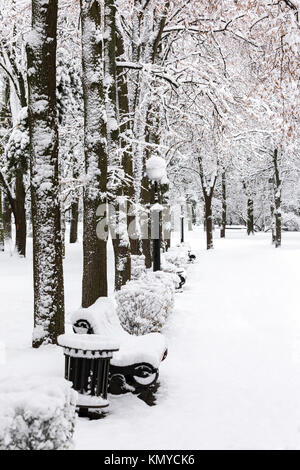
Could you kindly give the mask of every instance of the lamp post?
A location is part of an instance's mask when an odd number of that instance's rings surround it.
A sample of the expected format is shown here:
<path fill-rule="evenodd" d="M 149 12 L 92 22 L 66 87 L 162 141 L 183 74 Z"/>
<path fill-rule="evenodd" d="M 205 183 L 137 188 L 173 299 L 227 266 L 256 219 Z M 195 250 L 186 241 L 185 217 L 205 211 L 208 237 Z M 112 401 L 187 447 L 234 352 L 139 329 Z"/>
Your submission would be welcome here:
<path fill-rule="evenodd" d="M 161 209 L 159 205 L 158 190 L 158 184 L 166 175 L 166 163 L 164 159 L 157 156 L 152 156 L 146 163 L 146 172 L 149 179 L 151 181 L 154 183 L 154 204 L 152 208 L 152 213 L 154 216 L 154 223 L 152 227 L 153 258 L 153 271 L 159 271 L 161 266 L 160 251 L 161 240 L 160 227 L 160 215 Z"/>
<path fill-rule="evenodd" d="M 180 242 L 183 243 L 184 243 L 184 210 L 185 198 L 183 197 L 181 197 L 179 201 L 181 206 L 180 224 L 180 234 L 181 234 L 180 238 Z"/>
<path fill-rule="evenodd" d="M 154 226 L 153 249 L 153 271 L 159 271 L 161 267 L 161 258 L 160 247 L 161 243 L 160 224 L 160 209 L 158 209 L 158 210 L 154 212 Z M 154 205 L 159 204 L 158 193 L 158 183 L 155 179 L 154 184 Z"/>

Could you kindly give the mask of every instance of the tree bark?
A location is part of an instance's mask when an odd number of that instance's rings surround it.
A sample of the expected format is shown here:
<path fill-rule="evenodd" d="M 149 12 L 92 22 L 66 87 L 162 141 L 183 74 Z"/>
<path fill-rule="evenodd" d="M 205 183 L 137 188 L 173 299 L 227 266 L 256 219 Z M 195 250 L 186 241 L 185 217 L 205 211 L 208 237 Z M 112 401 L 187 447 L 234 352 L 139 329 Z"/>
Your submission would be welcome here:
<path fill-rule="evenodd" d="M 82 72 L 84 105 L 84 143 L 85 167 L 87 182 L 84 190 L 83 203 L 84 208 L 83 227 L 83 269 L 82 292 L 82 306 L 86 308 L 90 306 L 101 296 L 107 296 L 107 242 L 105 234 L 97 231 L 98 216 L 106 217 L 107 166 L 107 161 L 105 111 L 103 80 L 102 42 L 98 38 L 102 34 L 101 21 L 101 10 L 100 3 L 96 0 L 89 2 L 81 0 L 80 4 L 81 12 L 82 38 Z M 101 203 L 101 211 L 96 212 Z"/>
<path fill-rule="evenodd" d="M 8 199 L 4 191 L 3 194 L 3 218 L 4 232 L 4 236 L 5 240 L 10 240 L 12 236 L 12 226 L 11 222 L 12 210 Z"/>
<path fill-rule="evenodd" d="M 188 231 L 193 231 L 192 216 L 192 212 L 191 203 L 189 202 L 187 202 L 186 207 L 187 218 L 188 224 Z"/>
<path fill-rule="evenodd" d="M 23 174 L 18 172 L 16 177 L 15 188 L 15 192 L 16 196 L 14 200 L 14 209 L 13 211 L 15 220 L 16 236 L 16 249 L 19 255 L 25 257 L 26 255 L 26 247 L 27 225 L 26 220 L 25 197 L 25 190 L 23 178 Z"/>
<path fill-rule="evenodd" d="M 58 335 L 64 333 L 64 296 L 63 273 L 59 192 L 58 169 L 58 141 L 56 95 L 57 0 L 50 0 L 43 2 L 36 0 L 32 0 L 32 31 L 27 46 L 28 76 L 29 115 L 30 151 L 31 190 L 32 210 L 33 236 L 34 303 L 34 320 L 33 347 L 38 347 L 43 344 L 56 343 Z"/>
<path fill-rule="evenodd" d="M 79 200 L 76 196 L 76 199 L 72 201 L 71 208 L 71 213 L 70 234 L 70 238 L 69 240 L 70 244 L 75 244 L 78 240 L 78 231 L 79 211 Z"/>
<path fill-rule="evenodd" d="M 281 246 L 282 231 L 281 210 L 281 181 L 279 168 L 278 155 L 278 149 L 275 149 L 273 154 L 274 174 L 274 206 L 275 228 L 275 247 L 277 248 Z"/>
<path fill-rule="evenodd" d="M 3 252 L 4 250 L 4 231 L 3 214 L 2 195 L 2 191 L 0 189 L 0 252 Z"/>
<path fill-rule="evenodd" d="M 107 148 L 111 166 L 117 171 L 124 170 L 123 165 L 123 155 L 120 159 L 120 150 L 121 146 L 120 135 L 120 124 L 119 103 L 117 89 L 118 78 L 117 74 L 116 59 L 117 36 L 116 31 L 116 4 L 115 0 L 105 0 L 104 17 L 104 27 L 105 31 L 104 42 L 104 78 L 105 100 L 107 120 Z M 110 182 L 110 191 L 112 195 L 111 207 L 112 217 L 110 217 L 110 225 L 113 241 L 115 264 L 115 290 L 119 290 L 131 277 L 131 267 L 130 246 L 127 229 L 128 230 L 127 214 L 121 201 L 124 195 L 122 182 L 113 173 Z M 126 160 L 127 167 L 130 164 Z M 127 155 L 124 159 L 128 160 Z"/>
<path fill-rule="evenodd" d="M 207 250 L 213 249 L 213 230 L 212 209 L 212 197 L 210 196 L 205 195 L 205 220 L 206 232 Z"/>
<path fill-rule="evenodd" d="M 222 216 L 221 223 L 220 238 L 225 238 L 226 234 L 227 211 L 227 207 L 226 190 L 226 176 L 224 171 L 222 174 Z"/>
<path fill-rule="evenodd" d="M 248 198 L 247 205 L 247 234 L 249 235 L 253 235 L 254 233 L 254 215 L 253 200 L 252 198 Z"/>
<path fill-rule="evenodd" d="M 275 236 L 275 226 L 274 209 L 274 205 L 272 202 L 270 206 L 271 220 L 271 228 L 272 244 L 275 244 L 276 237 Z"/>
<path fill-rule="evenodd" d="M 117 69 L 117 86 L 120 122 L 120 142 L 122 150 L 122 166 L 125 176 L 125 182 L 123 186 L 123 194 L 125 195 L 127 202 L 127 224 L 130 247 L 130 253 L 133 255 L 139 255 L 139 246 L 136 215 L 133 203 L 134 197 L 133 170 L 133 162 L 132 145 L 130 142 L 130 138 L 132 130 L 132 123 L 130 119 L 130 115 L 128 89 L 127 76 L 123 69 Z M 116 31 L 116 54 L 119 60 L 125 59 L 124 54 L 124 48 L 123 39 L 120 32 Z M 125 134 L 129 139 L 124 138 Z"/>
<path fill-rule="evenodd" d="M 152 188 L 150 183 L 146 175 L 144 169 L 144 174 L 141 185 L 142 185 L 141 192 L 141 202 L 145 211 L 149 211 L 144 214 L 141 220 L 142 225 L 143 223 L 142 232 L 142 238 L 141 243 L 142 253 L 145 258 L 145 265 L 147 269 L 151 268 L 152 264 L 152 257 L 151 234 L 151 219 L 150 214 L 151 202 L 154 201 L 154 188 Z"/>

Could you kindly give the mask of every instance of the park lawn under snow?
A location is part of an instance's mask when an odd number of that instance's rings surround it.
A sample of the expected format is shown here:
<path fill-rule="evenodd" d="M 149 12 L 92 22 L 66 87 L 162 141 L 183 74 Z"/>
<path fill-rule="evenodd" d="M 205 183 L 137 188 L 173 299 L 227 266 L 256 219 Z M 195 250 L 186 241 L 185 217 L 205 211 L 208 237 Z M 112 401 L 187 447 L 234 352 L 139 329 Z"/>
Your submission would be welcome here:
<path fill-rule="evenodd" d="M 284 233 L 283 248 L 275 250 L 270 244 L 270 234 L 258 234 L 248 238 L 243 231 L 228 231 L 228 239 L 215 241 L 215 250 L 208 252 L 204 249 L 204 237 L 201 231 L 187 232 L 187 238 L 197 255 L 197 262 L 189 267 L 187 284 L 183 293 L 176 295 L 175 310 L 165 330 L 169 345 L 169 356 L 161 366 L 161 383 L 156 406 L 151 408 L 131 394 L 119 397 L 110 397 L 110 413 L 103 421 L 78 420 L 75 436 L 75 445 L 77 449 L 254 449 L 300 449 L 300 313 L 299 308 L 300 262 L 300 233 Z M 0 377 L 31 375 L 63 376 L 64 362 L 62 352 L 58 347 L 50 346 L 35 350 L 30 349 L 32 326 L 32 284 L 31 259 L 22 260 L 7 253 L 0 254 L 0 294 L 1 302 L 0 325 L 0 341 L 6 345 L 6 361 L 0 363 Z M 81 245 L 68 246 L 65 264 L 66 309 L 68 314 L 79 306 L 81 286 Z"/>

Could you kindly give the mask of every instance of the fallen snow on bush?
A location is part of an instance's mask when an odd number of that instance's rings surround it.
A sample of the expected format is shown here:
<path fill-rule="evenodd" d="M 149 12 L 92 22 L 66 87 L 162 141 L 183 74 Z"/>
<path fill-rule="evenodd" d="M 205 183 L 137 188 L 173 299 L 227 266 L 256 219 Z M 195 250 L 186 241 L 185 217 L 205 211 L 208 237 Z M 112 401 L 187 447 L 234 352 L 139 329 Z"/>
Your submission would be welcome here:
<path fill-rule="evenodd" d="M 71 384 L 63 379 L 39 377 L 32 378 L 12 378 L 0 381 L 0 450 L 62 450 L 67 449 L 71 446 L 75 425 L 76 416 L 75 412 L 77 393 L 71 389 Z"/>
<path fill-rule="evenodd" d="M 148 271 L 142 278 L 129 282 L 116 293 L 117 311 L 121 324 L 126 331 L 137 336 L 152 332 L 160 332 L 172 310 L 174 305 L 174 285 L 173 274 L 165 273 L 161 271 L 155 272 Z"/>
<path fill-rule="evenodd" d="M 145 260 L 145 256 L 143 255 L 131 255 L 131 279 L 134 280 L 138 279 L 143 275 L 144 275 L 146 271 Z"/>
<path fill-rule="evenodd" d="M 173 247 L 169 249 L 166 253 L 163 254 L 162 258 L 163 262 L 164 262 L 170 263 L 176 266 L 181 268 L 186 266 L 188 262 L 188 254 L 189 248 L 186 246 L 176 246 L 178 247 Z"/>

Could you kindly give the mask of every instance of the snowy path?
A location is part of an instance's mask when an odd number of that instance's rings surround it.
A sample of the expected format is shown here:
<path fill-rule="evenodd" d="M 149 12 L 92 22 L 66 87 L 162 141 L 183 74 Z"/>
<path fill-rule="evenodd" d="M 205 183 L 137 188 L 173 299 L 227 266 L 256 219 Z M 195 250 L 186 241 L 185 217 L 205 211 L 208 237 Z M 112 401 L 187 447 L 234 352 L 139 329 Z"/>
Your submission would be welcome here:
<path fill-rule="evenodd" d="M 270 247 L 266 236 L 257 236 L 252 239 L 217 240 L 215 252 L 199 251 L 197 263 L 190 267 L 188 284 L 183 294 L 178 294 L 176 298 L 176 310 L 166 333 L 169 339 L 169 357 L 161 368 L 161 386 L 158 404 L 155 408 L 149 408 L 130 395 L 111 400 L 111 415 L 102 422 L 81 421 L 76 436 L 78 448 L 94 448 L 197 449 L 224 448 L 228 449 L 267 448 L 279 449 L 300 448 L 300 335 L 299 284 L 300 240 L 298 235 L 289 238 L 289 244 L 280 251 Z"/>
<path fill-rule="evenodd" d="M 134 396 L 111 397 L 111 412 L 106 419 L 99 421 L 78 420 L 75 439 L 77 449 L 191 449 L 230 448 L 239 449 L 300 449 L 300 311 L 299 307 L 300 263 L 300 233 L 284 234 L 283 248 L 277 251 L 269 245 L 269 234 L 248 238 L 240 233 L 229 232 L 227 240 L 216 240 L 214 252 L 205 252 L 203 234 L 194 232 L 187 235 L 197 253 L 197 263 L 190 267 L 188 283 L 183 293 L 176 296 L 176 308 L 166 331 L 169 344 L 169 356 L 161 367 L 161 383 L 157 406 L 150 408 Z M 14 374 L 63 376 L 63 359 L 61 350 L 53 346 L 34 351 L 29 347 L 32 328 L 32 278 L 30 257 L 26 261 L 0 253 L 0 299 L 0 339 L 7 347 L 7 363 L 0 365 L 0 377 Z M 79 244 L 68 248 L 65 266 L 67 312 L 78 307 L 80 300 L 81 270 L 81 248 Z"/>

